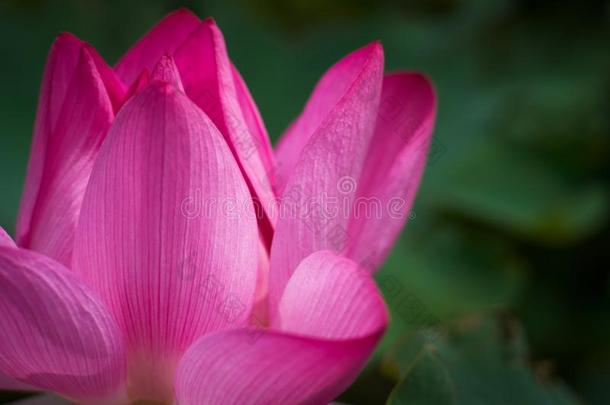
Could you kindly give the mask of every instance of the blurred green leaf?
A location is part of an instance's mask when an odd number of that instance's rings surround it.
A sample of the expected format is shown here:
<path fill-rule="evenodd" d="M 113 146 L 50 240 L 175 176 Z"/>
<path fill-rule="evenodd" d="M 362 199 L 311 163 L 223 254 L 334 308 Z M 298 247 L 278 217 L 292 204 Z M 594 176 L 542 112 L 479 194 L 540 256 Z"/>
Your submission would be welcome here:
<path fill-rule="evenodd" d="M 410 232 L 401 239 L 384 267 L 376 277 L 379 285 L 389 305 L 394 320 L 414 327 L 433 324 L 439 321 L 453 318 L 472 311 L 479 311 L 509 306 L 517 294 L 523 279 L 524 267 L 516 252 L 501 239 L 484 232 L 465 232 L 455 225 L 443 223 L 434 224 L 428 223 L 423 214 L 416 217 L 408 226 Z M 424 233 L 418 233 L 416 227 L 425 229 Z"/>
<path fill-rule="evenodd" d="M 467 159 L 447 173 L 442 186 L 433 190 L 433 194 L 430 198 L 439 209 L 454 212 L 512 231 L 523 236 L 552 243 L 565 243 L 596 231 L 606 218 L 609 202 L 607 193 L 603 187 L 594 185 L 574 185 L 562 178 L 561 173 L 557 173 L 524 151 L 497 142 L 475 145 Z"/>
<path fill-rule="evenodd" d="M 404 404 L 417 405 L 448 405 L 457 404 L 455 388 L 453 385 L 453 380 L 446 366 L 438 356 L 433 347 L 423 347 L 416 360 L 405 379 L 398 384 L 388 400 L 388 405 L 400 405 Z"/>
<path fill-rule="evenodd" d="M 388 400 L 390 404 L 406 404 L 415 403 L 480 405 L 493 404 L 521 404 L 525 405 L 554 404 L 577 404 L 573 394 L 560 383 L 546 380 L 532 372 L 526 361 L 524 349 L 524 339 L 519 328 L 510 321 L 501 322 L 494 318 L 472 318 L 454 326 L 448 333 L 434 340 L 424 337 L 415 335 L 408 338 L 403 346 L 399 346 L 389 361 L 399 360 L 404 379 L 398 384 Z M 418 353 L 413 361 L 413 354 L 416 350 Z"/>

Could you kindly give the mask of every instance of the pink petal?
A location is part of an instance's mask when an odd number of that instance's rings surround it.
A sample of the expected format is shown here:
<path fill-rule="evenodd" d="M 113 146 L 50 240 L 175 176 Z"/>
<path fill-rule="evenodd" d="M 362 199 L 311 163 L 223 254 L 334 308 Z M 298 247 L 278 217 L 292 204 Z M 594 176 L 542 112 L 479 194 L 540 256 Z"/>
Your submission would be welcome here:
<path fill-rule="evenodd" d="M 16 247 L 15 243 L 5 230 L 1 227 L 0 228 L 0 246 L 15 247 Z"/>
<path fill-rule="evenodd" d="M 268 170 L 271 165 L 269 153 L 269 141 L 256 114 L 244 84 L 239 79 L 235 82 L 234 69 L 228 57 L 222 33 L 212 19 L 207 19 L 175 53 L 175 59 L 181 75 L 187 95 L 208 115 L 224 136 L 245 178 L 259 210 L 260 225 L 268 246 L 273 233 L 276 210 L 276 198 L 273 191 Z M 246 107 L 246 111 L 242 111 L 242 105 Z"/>
<path fill-rule="evenodd" d="M 0 390 L 32 390 L 33 388 L 27 385 L 17 381 L 5 375 L 0 372 Z M 3 247 L 17 248 L 14 242 L 10 236 L 6 232 L 1 226 L 0 228 L 0 247 L 5 246 Z"/>
<path fill-rule="evenodd" d="M 310 255 L 301 262 L 288 282 L 278 306 L 277 317 L 272 320 L 272 327 L 297 334 L 327 339 L 352 339 L 377 334 L 384 329 L 387 322 L 387 314 L 383 299 L 370 275 L 351 260 L 329 251 L 319 251 Z"/>
<path fill-rule="evenodd" d="M 281 216 L 278 222 L 271 252 L 271 262 L 269 294 L 271 303 L 277 302 L 288 280 L 302 259 L 318 250 L 342 251 L 345 246 L 351 204 L 355 196 L 355 183 L 359 177 L 375 124 L 383 76 L 383 51 L 380 43 L 373 43 L 355 52 L 339 63 L 332 71 L 357 64 L 360 69 L 357 74 L 353 73 L 356 69 L 351 69 L 351 85 L 342 87 L 346 92 L 339 97 L 333 96 L 337 101 L 311 136 L 302 150 L 298 162 L 290 174 L 281 202 Z M 325 202 L 335 201 L 332 207 Z M 316 93 L 313 98 L 320 98 Z"/>
<path fill-rule="evenodd" d="M 0 310 L 3 315 L 0 319 L 0 330 L 4 331 L 0 342 L 0 370 L 10 377 L 45 390 L 51 390 L 73 399 L 87 402 L 112 403 L 121 396 L 125 377 L 125 362 L 121 335 L 114 320 L 94 294 L 67 269 L 60 264 L 44 256 L 26 250 L 0 247 Z"/>
<path fill-rule="evenodd" d="M 27 385 L 17 381 L 7 376 L 0 372 L 0 390 L 29 390 L 34 389 Z M 1 226 L 0 228 L 0 247 L 5 246 L 3 247 L 17 248 L 14 242 L 10 236 L 6 232 Z"/>
<path fill-rule="evenodd" d="M 232 65 L 232 70 L 235 86 L 237 98 L 246 123 L 254 139 L 254 144 L 258 146 L 258 151 L 268 178 L 272 185 L 274 184 L 274 175 L 276 166 L 274 154 L 266 128 L 257 106 L 244 80 L 236 67 Z M 254 181 L 259 181 L 259 179 L 254 179 Z"/>
<path fill-rule="evenodd" d="M 86 43 L 85 45 L 95 64 L 112 104 L 114 113 L 117 113 L 124 101 L 127 89 L 121 80 L 111 68 L 107 64 L 99 54 L 96 49 Z"/>
<path fill-rule="evenodd" d="M 380 44 L 371 44 L 352 53 L 340 60 L 325 73 L 317 84 L 300 116 L 293 122 L 280 139 L 276 148 L 277 170 L 277 188 L 280 196 L 290 175 L 299 160 L 301 152 L 312 136 L 335 109 L 348 92 L 354 92 L 354 87 L 363 85 L 362 80 L 367 78 L 363 76 L 370 61 L 372 52 L 376 49 L 381 52 Z M 367 72 L 368 76 L 369 81 L 371 72 Z"/>
<path fill-rule="evenodd" d="M 384 77 L 382 96 L 377 124 L 359 184 L 358 195 L 355 204 L 353 217 L 348 234 L 352 236 L 346 255 L 373 271 L 382 264 L 408 218 L 424 169 L 428 148 L 433 131 L 436 109 L 436 97 L 431 83 L 423 75 L 416 73 L 397 73 Z"/>
<path fill-rule="evenodd" d="M 49 66 L 45 75 L 27 181 L 18 222 L 18 245 L 41 252 L 69 267 L 73 245 L 73 234 L 79 214 L 83 196 L 96 155 L 114 117 L 112 104 L 88 47 L 81 45 L 78 60 L 70 74 L 55 75 L 55 65 L 67 64 L 73 53 L 76 39 L 62 36 L 55 44 L 50 57 Z M 62 101 L 55 91 L 65 93 Z M 69 85 L 64 89 L 61 85 L 69 79 Z M 62 107 L 55 117 L 58 104 Z"/>
<path fill-rule="evenodd" d="M 182 405 L 213 404 L 326 404 L 338 395 L 353 382 L 380 338 L 387 323 L 387 312 L 382 299 L 369 274 L 350 261 L 328 252 L 317 252 L 303 261 L 291 279 L 280 304 L 280 321 L 275 321 L 285 331 L 242 330 L 223 332 L 203 337 L 186 353 L 178 369 L 175 386 L 177 402 Z"/>
<path fill-rule="evenodd" d="M 16 240 L 21 245 L 27 241 L 30 230 L 30 224 L 42 178 L 48 140 L 56 124 L 70 83 L 79 58 L 82 42 L 70 34 L 64 33 L 56 39 L 50 51 L 42 80 L 38 107 L 30 156 L 25 184 L 17 221 Z"/>
<path fill-rule="evenodd" d="M 178 357 L 197 338 L 205 333 L 245 325 L 253 303 L 257 274 L 258 231 L 249 193 L 237 166 L 221 135 L 206 115 L 181 92 L 169 84 L 157 81 L 130 100 L 120 111 L 96 162 L 84 202 L 76 238 L 74 270 L 99 292 L 112 311 L 127 339 L 130 356 L 130 377 L 135 395 L 145 399 L 163 401 L 171 397 L 171 376 Z"/>
<path fill-rule="evenodd" d="M 158 60 L 164 55 L 173 53 L 192 32 L 200 26 L 200 19 L 187 9 L 180 9 L 171 13 L 158 23 L 145 35 L 119 60 L 114 69 L 117 74 L 126 85 L 130 86 L 145 68 L 152 71 Z"/>

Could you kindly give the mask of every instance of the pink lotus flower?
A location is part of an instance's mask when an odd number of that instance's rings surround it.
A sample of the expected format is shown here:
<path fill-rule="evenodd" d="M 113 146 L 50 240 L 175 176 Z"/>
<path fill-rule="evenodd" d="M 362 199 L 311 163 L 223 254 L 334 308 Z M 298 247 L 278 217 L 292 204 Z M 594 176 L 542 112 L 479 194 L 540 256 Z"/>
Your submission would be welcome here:
<path fill-rule="evenodd" d="M 93 48 L 69 34 L 60 35 L 52 47 L 44 75 L 27 178 L 17 224 L 16 245 L 5 232 L 0 233 L 0 367 L 2 388 L 29 388 L 53 392 L 77 402 L 91 404 L 123 404 L 146 400 L 183 404 L 324 404 L 339 395 L 355 378 L 385 330 L 388 314 L 370 273 L 381 264 L 403 226 L 422 173 L 435 115 L 435 94 L 425 77 L 414 73 L 383 74 L 383 49 L 375 42 L 342 59 L 323 76 L 302 113 L 283 136 L 275 152 L 246 85 L 228 57 L 221 32 L 212 20 L 201 21 L 187 10 L 171 13 L 131 48 L 111 70 Z M 338 212 L 302 216 L 304 196 L 341 202 Z M 359 215 L 355 201 L 374 201 L 387 208 L 379 216 Z M 193 205 L 206 203 L 206 210 L 194 211 Z"/>

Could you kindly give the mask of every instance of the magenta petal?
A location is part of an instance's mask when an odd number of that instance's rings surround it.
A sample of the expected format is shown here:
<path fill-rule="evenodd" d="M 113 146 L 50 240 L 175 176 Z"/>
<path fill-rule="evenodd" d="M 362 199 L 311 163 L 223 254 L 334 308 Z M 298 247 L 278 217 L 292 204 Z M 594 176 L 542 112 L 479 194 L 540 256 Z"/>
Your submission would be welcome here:
<path fill-rule="evenodd" d="M 291 172 L 281 200 L 282 205 L 271 252 L 270 286 L 269 290 L 271 302 L 277 302 L 289 278 L 303 258 L 318 250 L 342 251 L 346 245 L 350 208 L 357 190 L 355 184 L 360 175 L 370 140 L 373 134 L 381 90 L 383 74 L 383 51 L 380 43 L 373 43 L 348 56 L 330 71 L 353 65 L 359 66 L 358 74 L 352 72 L 350 86 L 343 86 L 345 93 L 340 97 L 332 96 L 337 100 L 300 152 L 297 164 Z M 335 205 L 325 204 L 333 200 Z M 322 97 L 315 94 L 314 99 Z"/>
<path fill-rule="evenodd" d="M 417 73 L 397 73 L 384 77 L 382 96 L 376 128 L 359 183 L 358 193 L 348 234 L 352 237 L 347 254 L 351 258 L 373 271 L 382 264 L 408 218 L 423 172 L 436 114 L 436 99 L 433 87 L 426 77 Z"/>
<path fill-rule="evenodd" d="M 131 99 L 120 111 L 98 156 L 86 194 L 77 234 L 73 267 L 102 297 L 111 309 L 126 337 L 130 356 L 130 376 L 134 392 L 143 399 L 167 400 L 172 388 L 165 383 L 171 378 L 175 361 L 194 340 L 205 333 L 245 325 L 253 303 L 257 276 L 258 230 L 249 192 L 236 164 L 220 133 L 206 115 L 181 92 L 168 83 L 155 82 Z"/>
<path fill-rule="evenodd" d="M 147 87 L 150 81 L 150 73 L 148 69 L 144 69 L 136 79 L 132 83 L 128 90 L 127 90 L 124 98 L 124 102 L 127 102 L 132 97 L 141 91 L 146 87 Z"/>
<path fill-rule="evenodd" d="M 280 322 L 276 321 L 283 331 L 245 330 L 223 332 L 200 338 L 185 355 L 178 369 L 175 386 L 177 400 L 180 405 L 217 404 L 327 404 L 352 383 L 381 336 L 387 323 L 387 311 L 371 277 L 353 262 L 328 252 L 318 252 L 303 261 L 291 279 L 280 305 Z"/>
<path fill-rule="evenodd" d="M 111 68 L 107 64 L 99 54 L 96 49 L 85 43 L 86 48 L 93 59 L 102 81 L 106 89 L 112 104 L 114 113 L 117 113 L 124 101 L 127 90 L 126 86 Z"/>
<path fill-rule="evenodd" d="M 55 74 L 55 65 L 67 64 L 73 53 L 76 39 L 67 36 L 59 39 L 52 50 L 44 80 L 28 175 L 17 226 L 18 245 L 41 252 L 69 267 L 72 253 L 73 234 L 79 214 L 83 196 L 96 155 L 114 117 L 112 105 L 94 60 L 87 46 L 81 46 L 78 59 L 70 75 Z M 55 118 L 56 104 L 50 104 L 52 98 L 62 106 Z M 66 88 L 60 86 L 64 80 L 70 82 Z M 66 93 L 62 101 L 57 92 Z"/>
<path fill-rule="evenodd" d="M 3 335 L 0 341 L 0 370 L 10 377 L 45 390 L 51 390 L 73 399 L 88 402 L 113 403 L 122 393 L 125 376 L 125 363 L 122 338 L 115 322 L 107 310 L 94 294 L 67 269 L 57 262 L 31 251 L 0 247 L 0 310 L 3 315 L 0 319 L 0 329 Z"/>
<path fill-rule="evenodd" d="M 268 171 L 272 165 L 269 141 L 263 130 L 262 122 L 256 112 L 241 78 L 235 82 L 236 74 L 228 56 L 222 33 L 212 19 L 207 19 L 178 50 L 174 56 L 182 78 L 187 95 L 207 114 L 224 136 L 237 162 L 259 208 L 261 227 L 265 240 L 269 245 L 275 223 L 276 201 Z"/>
<path fill-rule="evenodd" d="M 145 68 L 152 71 L 158 60 L 164 55 L 173 53 L 192 32 L 200 26 L 200 19 L 187 9 L 180 9 L 171 13 L 158 23 L 145 35 L 119 60 L 114 69 L 117 74 L 123 81 L 129 87 Z"/>

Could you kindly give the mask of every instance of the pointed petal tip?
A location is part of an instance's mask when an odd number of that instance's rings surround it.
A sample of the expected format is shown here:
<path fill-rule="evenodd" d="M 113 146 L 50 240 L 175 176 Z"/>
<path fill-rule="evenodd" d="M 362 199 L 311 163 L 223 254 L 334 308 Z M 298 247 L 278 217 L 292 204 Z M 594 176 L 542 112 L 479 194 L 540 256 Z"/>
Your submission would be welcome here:
<path fill-rule="evenodd" d="M 176 65 L 173 57 L 168 54 L 164 54 L 160 59 L 155 66 L 151 75 L 150 78 L 151 81 L 157 81 L 169 83 L 184 93 L 184 88 L 182 82 L 180 74 Z"/>
<path fill-rule="evenodd" d="M 384 49 L 381 40 L 375 40 L 360 48 L 360 51 L 366 52 L 372 54 L 370 55 L 378 57 L 383 58 L 384 56 Z"/>
<path fill-rule="evenodd" d="M 65 31 L 61 32 L 55 37 L 54 42 L 55 43 L 70 42 L 80 44 L 78 45 L 84 44 L 84 41 L 80 40 L 77 36 L 69 32 Z"/>
<path fill-rule="evenodd" d="M 190 18 L 194 18 L 198 20 L 200 20 L 200 18 L 191 10 L 187 7 L 186 6 L 182 6 L 171 12 L 168 16 L 174 16 Z"/>

